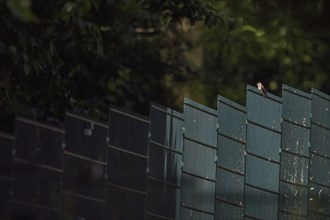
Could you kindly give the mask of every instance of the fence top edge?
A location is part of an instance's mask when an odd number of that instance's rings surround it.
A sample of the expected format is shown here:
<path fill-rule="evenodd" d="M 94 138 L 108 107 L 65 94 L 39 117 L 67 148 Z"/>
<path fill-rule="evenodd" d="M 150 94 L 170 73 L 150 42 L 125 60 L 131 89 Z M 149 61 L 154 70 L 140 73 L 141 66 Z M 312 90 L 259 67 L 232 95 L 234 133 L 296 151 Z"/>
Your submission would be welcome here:
<path fill-rule="evenodd" d="M 279 103 L 282 104 L 282 98 L 268 92 L 266 93 L 268 94 L 267 97 L 264 98 L 269 99 L 271 100 Z M 252 86 L 247 84 L 246 90 L 248 91 L 256 94 L 260 94 L 260 92 L 257 88 L 256 86 Z"/>
<path fill-rule="evenodd" d="M 155 108 L 168 114 L 173 115 L 178 118 L 183 119 L 183 114 L 180 112 L 170 108 L 166 107 L 154 102 L 151 102 L 150 105 L 150 111 L 153 108 Z"/>
<path fill-rule="evenodd" d="M 289 86 L 285 84 L 283 84 L 282 87 L 282 97 L 283 95 L 283 91 L 290 92 L 288 93 L 295 94 L 304 98 L 311 100 L 311 94 L 304 92 L 295 88 Z"/>
<path fill-rule="evenodd" d="M 82 120 L 88 122 L 97 124 L 103 127 L 108 128 L 108 124 L 107 121 L 103 121 L 98 119 L 96 119 L 88 115 L 85 115 L 85 114 L 73 111 L 66 111 L 65 113 L 65 117 L 71 117 Z"/>
<path fill-rule="evenodd" d="M 7 139 L 12 141 L 16 139 L 15 138 L 14 134 L 8 133 L 1 130 L 0 131 L 0 138 Z"/>
<path fill-rule="evenodd" d="M 62 122 L 56 119 L 54 123 L 44 120 L 39 120 L 31 117 L 21 116 L 17 115 L 15 118 L 15 131 L 16 129 L 16 123 L 19 122 L 28 124 L 32 125 L 46 129 L 54 131 L 58 133 L 64 134 L 65 132 L 64 126 Z"/>
<path fill-rule="evenodd" d="M 199 103 L 188 98 L 184 98 L 184 105 L 188 105 L 192 107 L 200 110 L 213 115 L 217 117 L 218 115 L 217 111 L 214 109 Z"/>
<path fill-rule="evenodd" d="M 108 121 L 110 121 L 110 116 L 112 111 L 113 112 L 128 116 L 129 117 L 134 118 L 138 120 L 143 121 L 147 123 L 150 123 L 149 117 L 146 116 L 138 113 L 127 110 L 123 108 L 118 107 L 113 105 L 110 105 L 109 108 L 109 112 Z"/>
<path fill-rule="evenodd" d="M 242 112 L 246 113 L 246 107 L 235 102 L 220 95 L 218 95 L 218 104 L 217 108 L 219 112 L 219 107 L 220 103 L 222 103 L 234 108 Z"/>
<path fill-rule="evenodd" d="M 314 94 L 315 95 L 328 101 L 330 101 L 330 95 L 327 94 L 322 92 L 319 90 L 312 88 L 311 91 L 312 98 Z"/>

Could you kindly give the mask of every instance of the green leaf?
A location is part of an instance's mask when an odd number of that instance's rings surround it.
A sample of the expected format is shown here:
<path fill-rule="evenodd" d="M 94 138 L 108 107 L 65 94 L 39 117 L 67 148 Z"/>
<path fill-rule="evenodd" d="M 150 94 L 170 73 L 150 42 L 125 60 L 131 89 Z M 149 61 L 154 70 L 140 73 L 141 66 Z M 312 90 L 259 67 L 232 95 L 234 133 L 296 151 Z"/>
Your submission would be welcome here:
<path fill-rule="evenodd" d="M 38 22 L 38 18 L 35 15 L 31 10 L 30 5 L 31 7 L 31 0 L 8 0 L 7 3 L 7 7 L 10 11 L 13 16 L 17 19 L 23 22 L 29 23 L 30 22 Z"/>

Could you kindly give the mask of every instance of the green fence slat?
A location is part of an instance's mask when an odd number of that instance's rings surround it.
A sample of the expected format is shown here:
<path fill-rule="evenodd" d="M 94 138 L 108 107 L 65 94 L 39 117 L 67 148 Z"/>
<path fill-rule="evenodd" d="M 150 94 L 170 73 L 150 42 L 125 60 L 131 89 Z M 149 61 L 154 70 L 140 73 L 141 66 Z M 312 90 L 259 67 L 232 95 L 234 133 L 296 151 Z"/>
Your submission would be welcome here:
<path fill-rule="evenodd" d="M 283 111 L 282 115 L 283 119 L 288 120 L 297 124 L 299 124 L 305 127 L 310 127 L 311 107 L 311 98 L 310 94 L 297 90 L 287 85 L 283 85 L 282 88 L 283 110 Z"/>
<path fill-rule="evenodd" d="M 173 219 L 180 219 L 180 194 L 182 158 L 182 151 L 183 139 L 182 134 L 183 122 L 183 118 L 182 114 L 171 109 L 152 103 L 150 107 L 150 138 L 148 152 L 148 171 L 146 203 L 146 219 L 160 219 L 164 218 Z"/>
<path fill-rule="evenodd" d="M 315 153 L 330 157 L 330 150 L 329 146 L 330 140 L 330 129 L 325 129 L 325 128 L 315 124 L 312 124 L 311 129 L 311 143 L 310 150 Z"/>
<path fill-rule="evenodd" d="M 311 94 L 312 92 L 312 122 L 316 124 L 318 124 L 326 128 L 329 128 L 330 130 L 330 116 L 329 118 L 330 110 L 330 96 L 315 89 L 312 89 Z"/>
<path fill-rule="evenodd" d="M 91 118 L 84 115 L 71 112 L 66 112 L 65 118 L 64 122 L 66 131 L 65 136 L 65 140 L 66 146 L 65 150 L 94 159 L 100 161 L 104 162 L 106 158 L 106 152 L 108 132 L 108 125 L 104 122 L 99 121 Z"/>
<path fill-rule="evenodd" d="M 284 84 L 282 87 L 283 110 L 282 137 L 281 150 L 282 148 L 280 167 L 280 192 L 279 211 L 306 218 L 307 216 L 308 190 L 308 175 L 310 139 L 310 131 L 311 123 L 310 119 L 311 115 L 311 95 L 295 89 Z"/>
<path fill-rule="evenodd" d="M 244 213 L 246 217 L 261 219 L 278 219 L 278 198 L 279 165 L 279 155 L 281 143 L 281 131 L 282 99 L 269 93 L 267 97 L 262 96 L 256 87 L 248 86 L 247 87 L 246 99 L 247 117 L 247 140 L 246 144 L 245 173 L 245 190 Z"/>
<path fill-rule="evenodd" d="M 281 123 L 282 107 L 281 102 L 282 104 L 281 98 L 280 98 L 269 93 L 267 98 L 263 97 L 258 90 L 254 87 L 248 85 L 247 88 L 246 100 L 247 116 L 248 120 L 253 123 L 257 124 L 276 131 L 281 131 Z"/>
<path fill-rule="evenodd" d="M 220 200 L 216 201 L 216 208 L 215 219 L 227 219 L 236 220 L 243 219 L 243 207 L 241 207 L 227 203 L 228 202 L 218 201 Z"/>
<path fill-rule="evenodd" d="M 218 133 L 219 133 L 230 138 L 237 140 L 238 142 L 245 143 L 246 141 L 246 108 L 232 101 L 225 98 L 226 97 L 219 96 L 218 99 L 218 116 L 219 114 L 218 121 L 219 125 L 218 129 Z"/>
<path fill-rule="evenodd" d="M 244 215 L 248 217 L 252 217 L 254 219 L 277 219 L 277 215 L 278 209 L 276 204 L 278 204 L 278 195 L 273 193 L 272 193 L 252 187 L 248 185 L 245 185 L 245 192 Z"/>
<path fill-rule="evenodd" d="M 282 211 L 300 216 L 301 216 L 305 217 L 307 213 L 307 188 L 303 186 L 294 185 L 289 183 L 284 182 L 280 182 L 280 190 L 281 190 L 279 202 L 279 210 Z"/>
<path fill-rule="evenodd" d="M 217 165 L 222 168 L 227 169 L 233 172 L 235 172 L 239 174 L 244 174 L 245 164 L 245 143 L 238 142 L 218 134 L 218 156 Z"/>
<path fill-rule="evenodd" d="M 243 219 L 244 187 L 245 159 L 246 131 L 246 108 L 219 95 L 218 100 L 218 120 L 219 126 L 217 130 L 218 132 L 218 143 L 217 141 L 218 153 L 216 183 L 216 194 L 215 219 Z"/>
<path fill-rule="evenodd" d="M 243 207 L 244 195 L 244 176 L 219 168 L 217 170 L 216 197 L 216 198 L 221 201 L 220 204 L 222 203 L 226 203 L 227 202 L 230 206 L 234 206 Z M 226 216 L 226 218 L 233 218 L 233 216 L 227 216 L 223 214 L 220 216 Z M 220 213 L 222 212 L 217 211 Z M 238 217 L 237 215 L 236 218 Z"/>
<path fill-rule="evenodd" d="M 274 161 L 279 162 L 280 158 L 279 153 L 279 147 L 281 144 L 281 134 L 276 132 L 270 132 L 270 131 L 259 126 L 251 123 L 250 122 L 247 126 L 247 137 L 248 141 L 246 145 L 247 151 L 248 151 L 253 154 L 263 157 L 267 158 Z"/>
<path fill-rule="evenodd" d="M 323 93 L 312 88 L 312 109 L 311 143 L 310 152 L 308 196 L 309 197 L 308 204 L 308 219 L 330 219 L 330 172 L 329 174 L 330 166 L 330 149 L 329 145 L 330 141 L 330 96 Z"/>
<path fill-rule="evenodd" d="M 188 99 L 184 99 L 184 129 L 183 165 L 181 200 L 181 219 L 189 219 L 189 212 L 183 212 L 182 207 L 185 207 L 195 212 L 207 213 L 214 218 L 215 186 L 216 165 L 217 135 L 216 129 L 217 125 L 217 112 L 214 110 Z"/>
<path fill-rule="evenodd" d="M 135 219 L 137 220 L 144 219 L 145 211 L 144 209 L 145 205 L 147 173 L 147 151 L 149 139 L 149 130 L 150 122 L 148 118 L 119 108 L 110 107 L 109 112 L 109 143 L 107 151 L 107 173 L 108 177 L 107 184 L 107 189 L 112 193 L 107 193 L 106 201 L 108 205 L 108 216 L 112 219 Z"/>
<path fill-rule="evenodd" d="M 279 164 L 274 163 L 260 158 L 251 156 L 252 155 L 247 154 L 246 157 L 246 173 L 249 175 L 246 175 L 245 180 L 246 183 L 251 185 L 277 193 L 278 192 L 279 168 Z"/>
<path fill-rule="evenodd" d="M 184 220 L 214 220 L 214 215 L 190 209 L 190 208 L 181 207 L 181 219 Z"/>

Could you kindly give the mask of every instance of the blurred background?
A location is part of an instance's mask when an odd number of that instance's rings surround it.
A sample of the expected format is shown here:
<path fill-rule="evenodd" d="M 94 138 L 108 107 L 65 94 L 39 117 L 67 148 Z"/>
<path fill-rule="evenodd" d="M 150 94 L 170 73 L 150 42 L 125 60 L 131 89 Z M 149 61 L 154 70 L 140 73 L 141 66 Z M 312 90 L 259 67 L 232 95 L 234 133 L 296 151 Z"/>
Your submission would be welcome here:
<path fill-rule="evenodd" d="M 211 107 L 216 107 L 216 98 L 219 94 L 244 105 L 246 84 L 254 85 L 259 81 L 263 82 L 268 91 L 280 96 L 282 83 L 307 92 L 313 87 L 330 95 L 330 27 L 329 18 L 330 2 L 325 0 L 242 0 L 238 1 L 220 0 L 61 0 L 54 1 L 44 0 L 0 0 L 0 95 L 1 129 L 9 129 L 8 125 L 14 114 L 26 114 L 38 117 L 51 114 L 60 119 L 66 109 L 82 109 L 89 112 L 92 116 L 102 119 L 107 117 L 109 104 L 144 114 L 148 114 L 150 100 L 181 111 L 183 98 L 187 97 Z"/>

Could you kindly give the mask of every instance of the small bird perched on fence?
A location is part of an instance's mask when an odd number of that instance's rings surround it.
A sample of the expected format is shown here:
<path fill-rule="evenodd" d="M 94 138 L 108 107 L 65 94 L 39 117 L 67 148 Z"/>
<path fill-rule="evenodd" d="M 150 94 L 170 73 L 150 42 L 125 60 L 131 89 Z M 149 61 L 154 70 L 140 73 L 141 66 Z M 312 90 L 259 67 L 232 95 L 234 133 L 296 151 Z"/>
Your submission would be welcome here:
<path fill-rule="evenodd" d="M 259 92 L 260 90 L 261 95 L 265 97 L 268 96 L 267 92 L 261 82 L 258 82 L 257 85 Z"/>

